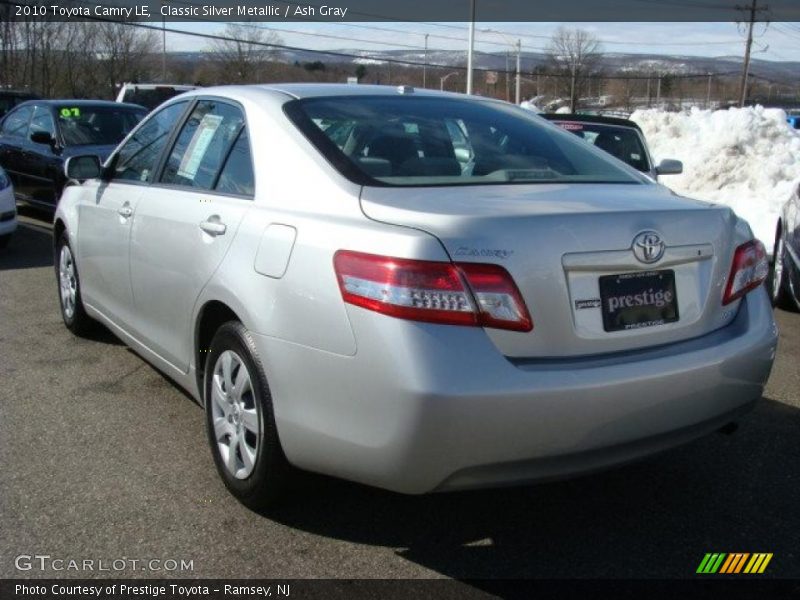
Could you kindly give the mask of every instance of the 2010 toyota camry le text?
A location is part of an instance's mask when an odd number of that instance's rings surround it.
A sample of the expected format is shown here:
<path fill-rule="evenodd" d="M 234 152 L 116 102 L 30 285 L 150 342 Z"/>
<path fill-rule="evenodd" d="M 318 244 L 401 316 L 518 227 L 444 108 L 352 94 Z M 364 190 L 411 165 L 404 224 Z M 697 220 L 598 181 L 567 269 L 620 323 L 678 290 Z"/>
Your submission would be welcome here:
<path fill-rule="evenodd" d="M 289 84 L 198 89 L 168 100 L 137 126 L 103 164 L 94 156 L 72 156 L 64 167 L 69 180 L 55 215 L 55 265 L 63 322 L 76 334 L 85 334 L 98 320 L 205 406 L 208 438 L 217 468 L 228 489 L 248 507 L 266 506 L 285 493 L 294 467 L 406 493 L 419 493 L 512 484 L 573 475 L 636 459 L 725 427 L 754 406 L 761 395 L 775 356 L 777 333 L 763 281 L 770 270 L 764 247 L 729 208 L 681 197 L 622 162 L 539 117 L 502 101 L 389 86 Z"/>

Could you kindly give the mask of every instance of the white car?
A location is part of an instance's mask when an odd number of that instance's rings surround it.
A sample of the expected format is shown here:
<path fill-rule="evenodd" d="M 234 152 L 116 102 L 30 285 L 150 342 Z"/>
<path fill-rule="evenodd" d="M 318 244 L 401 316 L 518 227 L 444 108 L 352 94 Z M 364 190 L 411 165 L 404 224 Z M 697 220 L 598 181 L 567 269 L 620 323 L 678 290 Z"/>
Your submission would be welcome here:
<path fill-rule="evenodd" d="M 139 83 L 125 83 L 121 87 L 116 99 L 117 103 L 128 103 L 137 104 L 151 110 L 171 98 L 179 94 L 196 89 L 199 86 L 189 85 L 165 84 Z"/>
<path fill-rule="evenodd" d="M 98 319 L 206 407 L 208 437 L 218 470 L 232 494 L 256 508 L 281 495 L 289 465 L 407 493 L 501 485 L 583 473 L 644 456 L 722 428 L 753 408 L 770 373 L 778 336 L 763 281 L 768 271 L 765 249 L 730 209 L 680 197 L 617 159 L 538 117 L 504 102 L 403 87 L 288 84 L 210 88 L 182 94 L 152 112 L 102 166 L 96 156 L 70 156 L 66 176 L 85 183 L 65 188 L 54 221 L 59 296 L 64 324 L 78 334 Z"/>
<path fill-rule="evenodd" d="M 8 244 L 13 233 L 17 227 L 17 217 L 16 206 L 13 187 L 7 173 L 0 166 L 0 248 L 4 248 Z"/>

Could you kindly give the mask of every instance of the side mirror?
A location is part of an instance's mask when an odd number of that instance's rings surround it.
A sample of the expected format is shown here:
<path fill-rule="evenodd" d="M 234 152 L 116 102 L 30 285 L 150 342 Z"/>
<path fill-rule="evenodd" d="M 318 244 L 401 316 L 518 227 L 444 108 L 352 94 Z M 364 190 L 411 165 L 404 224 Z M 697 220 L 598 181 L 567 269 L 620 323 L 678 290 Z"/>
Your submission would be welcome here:
<path fill-rule="evenodd" d="M 102 168 L 99 157 L 95 155 L 83 155 L 81 156 L 75 156 L 67 158 L 64 165 L 64 172 L 67 179 L 84 181 L 83 180 L 100 178 L 102 174 Z"/>
<path fill-rule="evenodd" d="M 35 143 L 53 146 L 55 145 L 55 140 L 49 132 L 45 131 L 37 131 L 30 134 L 30 140 Z"/>
<path fill-rule="evenodd" d="M 664 159 L 657 165 L 656 169 L 656 173 L 659 175 L 682 174 L 683 170 L 683 166 L 682 162 L 677 160 L 671 159 Z"/>

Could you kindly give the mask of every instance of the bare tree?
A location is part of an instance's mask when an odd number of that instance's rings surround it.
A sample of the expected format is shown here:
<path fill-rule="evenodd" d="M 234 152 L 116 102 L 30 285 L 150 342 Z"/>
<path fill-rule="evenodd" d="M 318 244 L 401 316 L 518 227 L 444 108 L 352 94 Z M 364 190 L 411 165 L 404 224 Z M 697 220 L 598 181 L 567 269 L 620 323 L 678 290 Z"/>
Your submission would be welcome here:
<path fill-rule="evenodd" d="M 273 59 L 277 52 L 275 48 L 271 48 L 269 44 L 279 44 L 283 41 L 277 33 L 254 24 L 228 23 L 222 35 L 226 39 L 220 39 L 212 41 L 211 58 L 216 64 L 218 71 L 218 78 L 221 82 L 230 83 L 256 83 L 264 80 L 264 70 L 265 64 Z"/>
<path fill-rule="evenodd" d="M 105 89 L 105 95 L 114 95 L 116 85 L 128 81 L 136 81 L 149 79 L 152 68 L 152 49 L 157 47 L 157 35 L 151 30 L 142 31 L 123 23 L 107 22 L 95 24 L 96 50 L 100 59 L 98 65 L 101 71 Z"/>
<path fill-rule="evenodd" d="M 567 29 L 561 26 L 553 35 L 548 51 L 552 68 L 561 75 L 559 79 L 561 94 L 569 96 L 571 112 L 575 112 L 578 108 L 579 100 L 587 89 L 590 81 L 589 77 L 597 68 L 601 59 L 602 47 L 596 36 L 590 32 L 580 29 Z"/>

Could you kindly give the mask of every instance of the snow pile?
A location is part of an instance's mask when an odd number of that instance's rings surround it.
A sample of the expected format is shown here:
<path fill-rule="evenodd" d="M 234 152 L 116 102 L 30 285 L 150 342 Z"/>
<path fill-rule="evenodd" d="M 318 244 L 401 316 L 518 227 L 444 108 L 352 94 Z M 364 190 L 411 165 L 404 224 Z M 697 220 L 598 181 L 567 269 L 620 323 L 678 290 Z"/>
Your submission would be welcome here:
<path fill-rule="evenodd" d="M 642 129 L 656 163 L 665 158 L 681 159 L 685 168 L 683 174 L 663 176 L 660 181 L 680 194 L 727 205 L 749 222 L 754 233 L 771 253 L 779 210 L 800 183 L 800 132 L 789 128 L 784 111 L 757 106 L 716 111 L 693 108 L 689 112 L 671 113 L 652 109 L 635 111 L 631 117 Z"/>
<path fill-rule="evenodd" d="M 543 112 L 535 103 L 533 100 L 529 101 L 525 100 L 520 103 L 520 107 L 526 110 L 534 112 L 538 114 Z"/>

